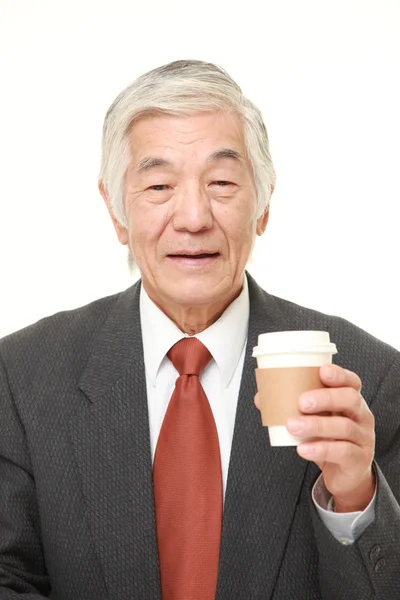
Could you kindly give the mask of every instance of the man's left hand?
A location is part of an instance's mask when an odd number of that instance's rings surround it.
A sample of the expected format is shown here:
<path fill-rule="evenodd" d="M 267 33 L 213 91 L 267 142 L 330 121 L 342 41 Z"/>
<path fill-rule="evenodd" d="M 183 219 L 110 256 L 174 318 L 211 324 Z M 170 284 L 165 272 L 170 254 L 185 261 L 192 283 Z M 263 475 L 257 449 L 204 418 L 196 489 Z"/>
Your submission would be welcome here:
<path fill-rule="evenodd" d="M 290 433 L 301 438 L 312 438 L 312 440 L 300 444 L 297 448 L 298 454 L 304 458 L 315 462 L 321 470 L 326 488 L 333 495 L 336 512 L 345 512 L 362 511 L 368 506 L 375 492 L 375 481 L 372 466 L 375 444 L 374 417 L 361 394 L 361 379 L 354 373 L 335 365 L 324 365 L 320 370 L 321 382 L 328 387 L 307 392 L 299 397 L 299 407 L 303 415 L 295 419 L 290 419 L 286 425 Z M 328 416 L 319 413 L 331 412 Z"/>

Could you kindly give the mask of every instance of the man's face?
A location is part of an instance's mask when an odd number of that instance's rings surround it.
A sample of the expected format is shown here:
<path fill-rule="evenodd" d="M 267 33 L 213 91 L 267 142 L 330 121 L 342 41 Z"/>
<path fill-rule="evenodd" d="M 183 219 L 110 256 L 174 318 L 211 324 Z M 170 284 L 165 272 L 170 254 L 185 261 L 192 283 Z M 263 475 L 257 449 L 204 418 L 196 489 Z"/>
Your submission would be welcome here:
<path fill-rule="evenodd" d="M 199 113 L 192 116 L 149 116 L 138 120 L 130 131 L 131 162 L 126 174 L 124 201 L 128 228 L 116 227 L 120 241 L 128 246 L 139 267 L 144 287 L 152 299 L 161 307 L 210 307 L 227 305 L 239 292 L 243 283 L 243 274 L 257 234 L 261 235 L 265 229 L 268 213 L 256 220 L 256 194 L 252 171 L 247 155 L 241 121 L 237 115 L 227 112 Z"/>

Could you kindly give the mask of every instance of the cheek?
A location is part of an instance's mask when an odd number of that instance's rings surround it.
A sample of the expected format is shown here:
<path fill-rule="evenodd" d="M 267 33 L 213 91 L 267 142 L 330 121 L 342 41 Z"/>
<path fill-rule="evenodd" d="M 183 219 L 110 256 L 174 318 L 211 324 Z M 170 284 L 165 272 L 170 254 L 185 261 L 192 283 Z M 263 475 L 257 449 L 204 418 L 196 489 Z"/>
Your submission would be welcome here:
<path fill-rule="evenodd" d="M 131 249 L 135 255 L 151 252 L 157 245 L 164 231 L 169 219 L 168 211 L 164 205 L 148 205 L 142 206 L 138 205 L 132 207 L 129 214 L 129 241 Z"/>
<path fill-rule="evenodd" d="M 218 213 L 220 214 L 216 217 L 219 222 L 221 227 L 224 231 L 230 245 L 232 245 L 238 249 L 252 245 L 252 241 L 256 234 L 256 223 L 255 212 L 245 209 L 245 205 L 243 200 L 243 204 L 239 204 L 235 206 L 227 206 Z"/>

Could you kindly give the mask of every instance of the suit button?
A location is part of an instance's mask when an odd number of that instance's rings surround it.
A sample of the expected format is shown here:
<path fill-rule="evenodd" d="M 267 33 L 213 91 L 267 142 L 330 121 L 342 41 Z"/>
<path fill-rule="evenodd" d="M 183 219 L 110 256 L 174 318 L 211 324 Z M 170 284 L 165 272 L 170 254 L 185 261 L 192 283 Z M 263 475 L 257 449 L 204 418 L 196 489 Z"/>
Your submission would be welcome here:
<path fill-rule="evenodd" d="M 384 558 L 380 558 L 375 565 L 374 569 L 376 573 L 380 572 L 384 569 L 386 562 Z"/>
<path fill-rule="evenodd" d="M 381 550 L 381 547 L 378 545 L 374 545 L 376 546 L 373 546 L 370 552 L 369 557 L 372 562 L 375 562 L 379 555 Z"/>

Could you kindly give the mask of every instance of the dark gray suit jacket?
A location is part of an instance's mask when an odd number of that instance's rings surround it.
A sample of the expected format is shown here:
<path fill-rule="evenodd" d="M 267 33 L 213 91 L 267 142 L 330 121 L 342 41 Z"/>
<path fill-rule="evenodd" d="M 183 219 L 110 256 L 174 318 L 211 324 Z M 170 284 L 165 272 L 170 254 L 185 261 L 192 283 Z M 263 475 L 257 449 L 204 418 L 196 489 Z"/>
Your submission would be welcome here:
<path fill-rule="evenodd" d="M 217 600 L 395 600 L 400 598 L 400 475 L 400 353 L 343 320 L 309 310 L 267 294 L 249 276 L 250 318 L 247 349 L 236 418 L 225 501 Z M 153 502 L 151 454 L 139 309 L 139 283 L 123 293 L 97 301 L 78 310 L 57 314 L 0 341 L 0 600 L 22 599 L 35 600 L 49 596 L 58 600 L 160 600 L 160 591 Z M 310 499 L 310 490 L 319 472 L 316 466 L 298 457 L 294 448 L 271 448 L 253 399 L 255 393 L 254 360 L 250 355 L 260 332 L 314 328 L 329 331 L 339 350 L 336 362 L 358 373 L 363 381 L 363 394 L 375 413 L 377 438 L 376 455 L 378 486 L 375 521 L 351 547 L 337 542 L 321 522 Z"/>

